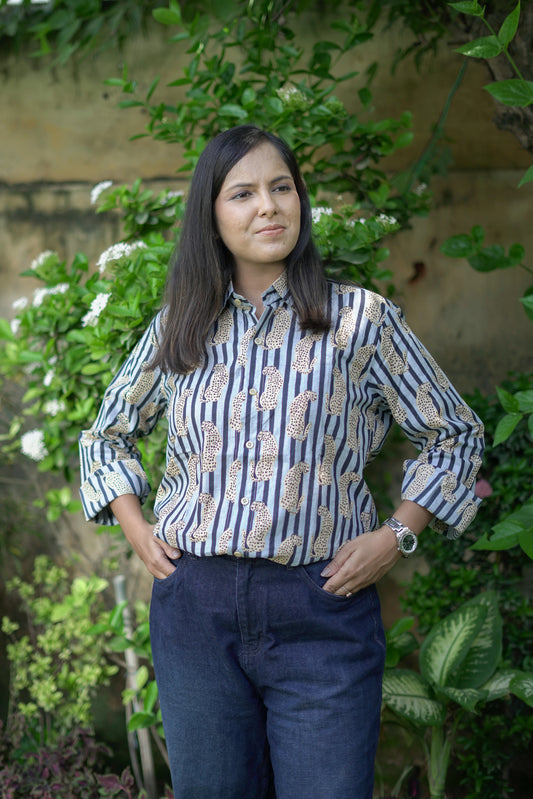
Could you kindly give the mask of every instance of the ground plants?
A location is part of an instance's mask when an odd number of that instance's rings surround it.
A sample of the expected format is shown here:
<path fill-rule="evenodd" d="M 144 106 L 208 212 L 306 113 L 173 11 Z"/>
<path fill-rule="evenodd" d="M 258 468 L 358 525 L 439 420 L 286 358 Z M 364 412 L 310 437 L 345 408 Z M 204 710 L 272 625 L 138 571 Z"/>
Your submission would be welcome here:
<path fill-rule="evenodd" d="M 385 669 L 383 686 L 384 704 L 407 725 L 409 730 L 419 738 L 425 756 L 429 789 L 431 799 L 444 799 L 450 756 L 455 745 L 458 725 L 487 703 L 513 694 L 533 706 L 533 672 L 528 673 L 517 669 L 500 668 L 502 652 L 502 620 L 498 610 L 498 601 L 496 592 L 486 591 L 477 595 L 443 618 L 432 627 L 421 644 L 419 658 L 419 672 L 399 667 Z M 400 660 L 403 654 L 413 652 L 413 642 L 405 631 L 405 623 L 389 633 L 389 659 Z"/>

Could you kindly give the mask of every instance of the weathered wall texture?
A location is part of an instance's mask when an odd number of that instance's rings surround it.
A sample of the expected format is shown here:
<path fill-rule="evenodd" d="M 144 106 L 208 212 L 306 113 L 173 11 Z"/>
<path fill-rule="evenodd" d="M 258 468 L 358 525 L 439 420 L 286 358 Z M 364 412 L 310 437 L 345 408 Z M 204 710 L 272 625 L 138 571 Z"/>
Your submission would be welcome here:
<path fill-rule="evenodd" d="M 186 44 L 166 45 L 168 31 L 154 25 L 149 37 L 131 41 L 123 55 L 114 51 L 51 71 L 43 62 L 26 57 L 0 56 L 0 315 L 10 316 L 12 300 L 33 290 L 32 282 L 18 276 L 43 249 L 55 249 L 69 261 L 79 249 L 95 261 L 101 251 L 121 238 L 116 217 L 95 214 L 89 203 L 90 187 L 104 179 L 128 184 L 141 175 L 149 186 L 183 186 L 175 172 L 181 160 L 178 147 L 146 139 L 129 142 L 128 137 L 143 130 L 147 118 L 141 110 L 118 110 L 119 90 L 103 85 L 104 78 L 120 76 L 124 59 L 129 64 L 129 76 L 138 80 L 142 93 L 159 73 L 162 87 L 181 74 Z M 493 101 L 481 87 L 488 81 L 483 64 L 471 63 L 452 107 L 446 128 L 455 160 L 448 176 L 435 182 L 435 207 L 428 218 L 417 220 L 412 230 L 390 241 L 391 265 L 408 320 L 462 392 L 478 387 L 490 392 L 509 370 L 531 368 L 531 326 L 517 301 L 528 281 L 518 270 L 481 275 L 465 264 L 441 256 L 437 246 L 450 235 L 468 231 L 475 223 L 485 226 L 489 243 L 508 245 L 520 240 L 530 255 L 533 251 L 533 227 L 531 223 L 532 183 L 518 191 L 516 186 L 529 161 L 510 133 L 498 131 L 492 123 Z M 394 76 L 383 66 L 373 85 L 376 116 L 398 116 L 406 109 L 413 111 L 416 139 L 411 148 L 389 160 L 390 170 L 404 167 L 426 145 L 463 60 L 443 44 L 441 55 L 435 60 L 428 58 L 419 74 L 410 63 L 400 64 Z M 399 43 L 397 32 L 386 34 L 359 51 L 355 62 L 339 67 L 364 71 L 370 61 L 390 59 Z M 296 42 L 319 38 L 322 23 L 312 16 L 303 19 Z M 161 88 L 155 96 L 176 103 L 176 90 Z M 425 263 L 424 275 L 413 281 L 415 261 Z M 73 546 L 86 549 L 87 527 Z M 341 98 L 351 106 L 349 93 Z"/>

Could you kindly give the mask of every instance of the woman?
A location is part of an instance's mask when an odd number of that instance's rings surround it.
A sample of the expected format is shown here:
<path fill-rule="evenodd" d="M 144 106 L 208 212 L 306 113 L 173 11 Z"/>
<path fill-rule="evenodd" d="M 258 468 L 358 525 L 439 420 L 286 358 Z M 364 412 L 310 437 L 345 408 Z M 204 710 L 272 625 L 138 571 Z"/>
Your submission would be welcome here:
<path fill-rule="evenodd" d="M 171 265 L 165 310 L 157 316 L 108 389 L 96 423 L 81 435 L 82 497 L 87 517 L 101 523 L 118 523 L 154 578 L 151 608 L 151 641 L 175 796 L 184 799 L 324 799 L 371 799 L 385 647 L 375 583 L 402 557 L 414 553 L 418 534 L 429 524 L 452 539 L 462 533 L 478 507 L 473 488 L 483 449 L 482 426 L 407 326 L 398 308 L 373 292 L 327 280 L 312 240 L 309 200 L 294 155 L 281 139 L 249 125 L 222 132 L 205 149 L 193 175 L 181 239 Z M 377 453 L 394 419 L 421 451 L 419 458 L 405 462 L 402 500 L 393 517 L 381 525 L 362 473 L 367 462 Z M 167 466 L 155 500 L 156 527 L 145 520 L 140 506 L 150 490 L 134 444 L 166 413 L 168 420 Z"/>

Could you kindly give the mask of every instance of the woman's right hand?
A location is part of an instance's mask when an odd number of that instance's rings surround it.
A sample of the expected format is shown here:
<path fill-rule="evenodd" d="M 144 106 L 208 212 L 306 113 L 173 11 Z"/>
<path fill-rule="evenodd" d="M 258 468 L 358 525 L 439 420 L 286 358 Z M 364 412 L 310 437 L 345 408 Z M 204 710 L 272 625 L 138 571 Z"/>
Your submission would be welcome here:
<path fill-rule="evenodd" d="M 110 504 L 111 509 L 118 521 L 127 539 L 150 573 L 158 579 L 163 579 L 171 575 L 176 568 L 171 561 L 181 557 L 181 551 L 173 547 L 166 542 L 154 536 L 154 526 L 147 521 L 144 517 L 139 499 L 134 495 L 122 495 L 113 500 Z"/>

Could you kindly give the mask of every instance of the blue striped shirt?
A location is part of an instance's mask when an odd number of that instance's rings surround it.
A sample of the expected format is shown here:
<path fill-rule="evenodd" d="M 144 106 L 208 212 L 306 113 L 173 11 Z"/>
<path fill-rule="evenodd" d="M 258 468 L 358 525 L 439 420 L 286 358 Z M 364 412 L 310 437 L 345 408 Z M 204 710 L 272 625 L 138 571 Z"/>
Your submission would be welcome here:
<path fill-rule="evenodd" d="M 228 288 L 225 305 L 208 338 L 205 365 L 186 375 L 168 374 L 150 367 L 158 339 L 163 314 L 157 315 L 108 388 L 96 422 L 80 436 L 82 475 L 81 496 L 86 517 L 102 524 L 116 524 L 108 503 L 121 494 L 136 494 L 144 502 L 150 490 L 135 441 L 148 434 L 165 414 L 168 422 L 166 468 L 155 499 L 155 534 L 174 546 L 200 556 L 225 554 L 267 558 L 292 566 L 332 557 L 343 542 L 378 526 L 377 510 L 363 475 L 366 464 L 376 455 L 395 420 L 421 453 L 404 462 L 402 495 L 434 513 L 433 528 L 453 539 L 462 533 L 476 513 L 475 479 L 483 451 L 483 426 L 406 324 L 399 307 L 377 294 L 354 286 L 328 282 L 332 325 L 329 333 L 315 334 L 300 329 L 284 274 L 263 294 L 264 312 L 258 320 L 251 304 Z"/>

